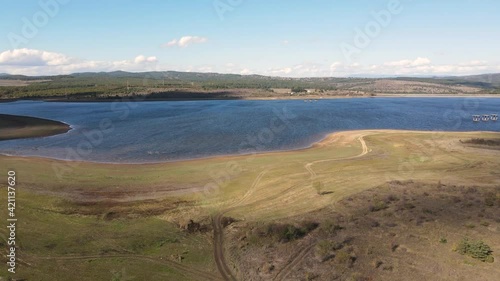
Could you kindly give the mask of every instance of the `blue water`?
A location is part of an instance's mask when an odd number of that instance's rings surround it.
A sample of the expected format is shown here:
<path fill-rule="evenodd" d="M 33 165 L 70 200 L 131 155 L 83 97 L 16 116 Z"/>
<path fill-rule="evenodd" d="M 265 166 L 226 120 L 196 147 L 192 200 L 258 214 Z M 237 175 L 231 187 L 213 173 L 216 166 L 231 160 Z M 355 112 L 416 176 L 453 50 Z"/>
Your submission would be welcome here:
<path fill-rule="evenodd" d="M 365 98 L 352 99 L 320 100 L 316 102 L 305 102 L 301 100 L 266 101 L 204 101 L 81 103 L 22 101 L 0 104 L 0 113 L 24 115 L 59 120 L 71 125 L 74 129 L 65 134 L 51 137 L 0 142 L 0 153 L 16 155 L 49 157 L 61 159 L 105 162 L 145 163 L 197 158 L 220 155 L 294 149 L 307 147 L 323 138 L 326 134 L 337 131 L 361 129 L 386 129 L 464 131 L 500 131 L 500 122 L 490 122 L 472 123 L 472 115 L 500 113 L 500 98 Z"/>

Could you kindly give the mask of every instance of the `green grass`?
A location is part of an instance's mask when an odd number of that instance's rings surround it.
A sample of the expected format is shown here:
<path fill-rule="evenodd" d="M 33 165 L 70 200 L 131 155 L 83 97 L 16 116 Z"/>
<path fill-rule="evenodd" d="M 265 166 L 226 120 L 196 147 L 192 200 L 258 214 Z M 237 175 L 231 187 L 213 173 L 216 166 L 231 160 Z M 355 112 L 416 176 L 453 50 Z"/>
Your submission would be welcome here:
<path fill-rule="evenodd" d="M 215 273 L 211 233 L 186 234 L 176 224 L 185 219 L 200 220 L 215 212 L 232 207 L 236 208 L 225 215 L 237 219 L 266 224 L 270 222 L 319 210 L 357 193 L 392 181 L 418 179 L 423 182 L 433 183 L 453 181 L 465 184 L 493 184 L 498 181 L 497 169 L 499 158 L 490 151 L 465 148 L 460 144 L 460 139 L 499 137 L 494 133 L 447 133 L 437 134 L 408 132 L 352 132 L 339 134 L 339 139 L 331 144 L 300 151 L 262 154 L 254 157 L 246 156 L 222 157 L 172 163 L 140 165 L 120 165 L 85 163 L 71 164 L 68 171 L 59 179 L 53 169 L 53 165 L 69 165 L 57 160 L 0 156 L 3 175 L 7 168 L 15 170 L 18 178 L 18 206 L 20 254 L 27 262 L 37 263 L 36 267 L 20 266 L 20 275 L 32 280 L 49 280 L 49 275 L 61 281 L 72 275 L 82 276 L 79 280 L 112 280 L 111 272 L 124 269 L 143 280 L 189 280 L 175 269 L 145 260 L 116 258 L 86 261 L 60 260 L 39 260 L 40 256 L 48 257 L 119 254 L 169 258 L 173 255 L 182 255 L 184 265 Z M 228 172 L 228 163 L 236 163 L 239 169 L 220 185 L 220 191 L 210 194 L 198 193 L 155 193 L 155 190 L 202 187 L 215 181 L 213 174 Z M 363 157 L 346 159 L 361 154 L 361 144 L 356 138 L 366 134 L 364 138 L 371 151 Z M 322 192 L 331 192 L 320 196 L 313 186 L 315 182 L 322 182 Z M 312 176 L 305 168 L 306 164 L 326 159 L 311 166 L 316 175 Z M 118 214 L 117 219 L 105 219 L 110 212 Z M 0 235 L 5 238 L 8 230 L 0 227 Z M 6 202 L 6 193 L 1 192 L 0 200 Z M 1 220 L 6 218 L 5 210 L 1 209 Z M 7 267 L 1 267 L 0 274 L 5 275 Z M 400 169 L 410 164 L 411 170 Z M 473 166 L 477 162 L 482 162 L 482 166 Z M 265 171 L 257 183 L 256 178 Z"/>
<path fill-rule="evenodd" d="M 210 239 L 203 234 L 188 234 L 180 230 L 176 225 L 155 216 L 133 219 L 121 219 L 106 221 L 97 216 L 67 215 L 59 213 L 60 199 L 52 197 L 21 191 L 17 193 L 17 203 L 16 215 L 18 219 L 16 239 L 19 243 L 19 252 L 23 260 L 32 263 L 39 263 L 42 257 L 88 256 L 101 255 L 141 255 L 168 258 L 174 254 L 183 254 L 185 264 L 208 271 L 212 269 L 212 248 L 210 244 Z M 161 280 L 162 273 L 165 269 L 156 270 L 157 266 L 145 261 L 132 259 L 112 259 L 88 261 L 60 261 L 44 262 L 48 267 L 43 270 L 46 274 L 42 274 L 38 271 L 39 265 L 35 268 L 20 265 L 17 277 L 22 276 L 30 280 L 29 276 L 51 276 L 49 270 L 51 263 L 64 265 L 60 268 L 69 275 L 73 271 L 82 270 L 82 272 L 90 268 L 95 268 L 90 272 L 97 273 L 99 268 L 107 268 L 100 277 L 109 275 L 110 268 L 120 269 L 124 267 L 143 276 L 158 277 L 150 280 Z M 8 234 L 6 230 L 0 229 L 0 235 L 5 238 Z M 0 199 L 5 203 L 6 195 L 2 192 Z M 177 276 L 175 270 L 171 269 L 170 277 Z M 0 274 L 5 275 L 6 267 L 1 267 Z M 135 270 L 126 266 L 131 263 L 136 265 Z M 2 210 L 2 219 L 8 215 Z M 63 278 L 51 280 L 67 280 Z M 56 271 L 61 274 L 61 269 Z M 74 268 L 75 263 L 79 265 Z M 98 280 L 109 280 L 103 278 Z M 81 280 L 91 280 L 83 278 Z"/>

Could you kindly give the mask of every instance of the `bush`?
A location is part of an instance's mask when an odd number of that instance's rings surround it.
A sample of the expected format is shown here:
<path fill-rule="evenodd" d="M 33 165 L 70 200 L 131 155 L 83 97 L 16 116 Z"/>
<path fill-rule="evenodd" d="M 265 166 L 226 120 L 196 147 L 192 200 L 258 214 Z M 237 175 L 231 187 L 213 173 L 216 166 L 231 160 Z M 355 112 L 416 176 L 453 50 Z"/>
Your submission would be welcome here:
<path fill-rule="evenodd" d="M 484 197 L 484 201 L 486 206 L 491 207 L 495 206 L 495 204 L 496 202 L 499 206 L 500 204 L 500 197 L 499 197 L 495 194 L 492 192 L 487 192 Z"/>
<path fill-rule="evenodd" d="M 385 202 L 381 201 L 378 201 L 369 207 L 369 211 L 372 212 L 377 212 L 388 208 L 387 204 Z"/>
<path fill-rule="evenodd" d="M 298 239 L 302 238 L 310 232 L 318 227 L 319 225 L 318 223 L 310 221 L 300 223 L 302 224 L 298 227 L 290 224 L 277 224 L 273 223 L 268 225 L 266 230 L 264 231 L 264 235 L 273 237 L 277 240 L 284 243 Z"/>
<path fill-rule="evenodd" d="M 323 195 L 322 190 L 323 186 L 322 182 L 316 181 L 313 183 L 313 187 L 316 191 L 318 195 Z"/>
<path fill-rule="evenodd" d="M 463 238 L 459 243 L 456 248 L 457 252 L 463 255 L 467 255 L 484 262 L 493 262 L 492 251 L 490 247 L 481 240 L 476 241 L 472 241 L 467 238 Z"/>
<path fill-rule="evenodd" d="M 344 228 L 341 225 L 335 221 L 331 220 L 327 220 L 321 224 L 321 230 L 325 231 L 328 234 L 335 234 Z"/>
<path fill-rule="evenodd" d="M 318 242 L 315 247 L 315 255 L 317 259 L 321 262 L 327 261 L 328 260 L 334 256 L 333 251 L 335 244 L 333 241 L 325 240 L 321 240 L 323 241 Z"/>
<path fill-rule="evenodd" d="M 342 250 L 337 251 L 335 257 L 334 262 L 339 265 L 343 265 L 349 268 L 352 268 L 356 260 L 356 256 L 347 250 L 342 249 Z"/>
<path fill-rule="evenodd" d="M 308 91 L 304 88 L 299 86 L 295 87 L 292 87 L 291 90 L 292 92 L 299 93 L 307 92 Z"/>

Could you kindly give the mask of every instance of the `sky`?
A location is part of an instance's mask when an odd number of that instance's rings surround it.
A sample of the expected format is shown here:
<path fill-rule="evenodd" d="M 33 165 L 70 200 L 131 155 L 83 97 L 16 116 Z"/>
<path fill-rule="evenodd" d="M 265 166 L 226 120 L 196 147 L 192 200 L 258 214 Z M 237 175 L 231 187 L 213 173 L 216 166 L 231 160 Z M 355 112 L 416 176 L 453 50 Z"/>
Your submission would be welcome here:
<path fill-rule="evenodd" d="M 500 44 L 500 1 L 492 0 L 233 0 L 0 0 L 0 73 L 32 75 L 48 75 L 121 70 L 138 72 L 147 71 L 179 71 L 254 74 L 289 77 L 408 76 L 427 76 L 464 75 L 500 72 L 499 48 Z"/>

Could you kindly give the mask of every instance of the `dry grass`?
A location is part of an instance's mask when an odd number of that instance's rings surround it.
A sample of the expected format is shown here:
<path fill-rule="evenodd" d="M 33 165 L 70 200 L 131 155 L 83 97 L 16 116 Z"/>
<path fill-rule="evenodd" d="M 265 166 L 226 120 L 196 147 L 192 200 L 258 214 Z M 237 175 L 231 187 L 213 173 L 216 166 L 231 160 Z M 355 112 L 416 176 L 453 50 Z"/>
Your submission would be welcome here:
<path fill-rule="evenodd" d="M 69 162 L 47 159 L 0 156 L 1 166 L 15 169 L 19 177 L 18 186 L 23 192 L 23 218 L 35 231 L 23 252 L 27 255 L 43 252 L 46 245 L 51 246 L 44 233 L 50 233 L 56 220 L 43 219 L 49 214 L 57 219 L 58 238 L 65 242 L 55 249 L 60 253 L 96 253 L 109 250 L 105 244 L 90 243 L 88 231 L 98 225 L 115 251 L 126 251 L 133 246 L 140 255 L 154 256 L 171 252 L 184 256 L 189 266 L 215 272 L 209 233 L 186 234 L 178 226 L 191 219 L 196 223 L 208 224 L 210 214 L 232 209 L 225 215 L 236 220 L 223 230 L 228 238 L 226 248 L 232 250 L 226 258 L 232 269 L 244 280 L 248 276 L 270 279 L 288 265 L 287 270 L 281 274 L 282 278 L 300 279 L 334 269 L 343 278 L 356 277 L 359 281 L 368 271 L 390 279 L 400 273 L 426 278 L 438 270 L 428 270 L 430 265 L 440 264 L 444 272 L 459 265 L 461 273 L 473 275 L 475 271 L 466 267 L 446 248 L 446 255 L 426 258 L 428 246 L 445 236 L 450 245 L 465 232 L 476 232 L 497 251 L 499 243 L 484 230 L 497 229 L 496 221 L 489 219 L 492 207 L 481 206 L 488 210 L 481 219 L 474 219 L 480 214 L 466 213 L 461 225 L 436 223 L 425 228 L 428 219 L 447 214 L 446 218 L 461 210 L 461 205 L 443 204 L 451 200 L 463 200 L 469 196 L 460 189 L 456 195 L 452 186 L 491 188 L 500 185 L 499 162 L 500 151 L 466 146 L 460 141 L 473 138 L 498 139 L 498 133 L 474 132 L 441 133 L 400 131 L 352 131 L 332 134 L 311 148 L 298 151 L 269 153 L 253 156 L 231 156 L 163 164 L 121 165 Z M 294 239 L 281 249 L 282 241 L 256 238 L 259 248 L 243 250 L 246 233 L 254 227 L 275 223 L 299 226 L 306 220 L 319 222 L 320 226 L 299 239 Z M 313 258 L 305 263 L 292 257 L 312 257 L 318 240 L 327 239 L 334 245 L 342 244 L 343 254 L 328 267 Z M 370 264 L 380 261 L 366 257 L 370 244 L 388 243 L 381 253 L 387 256 L 376 269 Z M 474 206 L 483 194 L 481 190 L 463 206 Z M 182 236 L 182 243 L 164 243 L 157 249 L 156 243 Z M 387 206 L 371 213 L 369 207 L 381 201 Z M 378 223 L 381 228 L 368 232 L 363 217 L 369 218 L 370 229 Z M 68 168 L 60 178 L 54 171 L 54 167 Z M 215 182 L 218 189 L 205 192 L 204 186 Z M 141 237 L 149 237 L 145 245 L 135 245 Z M 112 234 L 119 230 L 122 234 L 115 244 Z M 315 181 L 321 183 L 322 192 L 318 193 L 314 186 Z M 495 197 L 489 196 L 486 205 L 496 204 Z M 25 267 L 26 276 L 33 276 L 33 269 Z M 402 248 L 413 255 L 399 256 Z M 351 241 L 349 233 L 358 234 L 357 239 Z M 400 257 L 408 263 L 403 265 L 396 263 Z M 162 222 L 169 231 L 162 235 Z M 257 268 L 266 269 L 267 273 L 256 273 Z M 182 248 L 197 254 L 183 254 Z M 463 226 L 469 223 L 476 225 L 473 229 Z M 419 185 L 407 184 L 411 178 Z M 450 209 L 440 212 L 439 205 Z M 149 224 L 156 230 L 150 233 Z M 134 236 L 126 236 L 133 230 Z M 363 238 L 358 235 L 371 234 Z"/>

